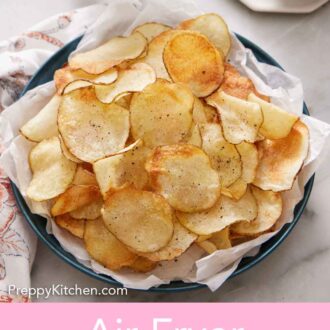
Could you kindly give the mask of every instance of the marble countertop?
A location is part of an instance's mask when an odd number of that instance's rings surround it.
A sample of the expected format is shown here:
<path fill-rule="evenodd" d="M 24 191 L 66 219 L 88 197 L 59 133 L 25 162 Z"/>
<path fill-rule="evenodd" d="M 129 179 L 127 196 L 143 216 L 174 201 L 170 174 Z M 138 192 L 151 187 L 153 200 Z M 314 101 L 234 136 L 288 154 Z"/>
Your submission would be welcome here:
<path fill-rule="evenodd" d="M 313 191 L 304 214 L 295 229 L 278 249 L 254 268 L 235 278 L 228 281 L 217 291 L 213 293 L 206 289 L 174 294 L 165 294 L 130 291 L 126 297 L 84 296 L 79 297 L 69 296 L 53 296 L 47 300 L 64 302 L 75 301 L 188 301 L 207 301 L 211 302 L 222 301 L 251 301 L 330 301 L 330 206 L 328 193 L 330 189 L 330 175 L 328 171 L 328 161 L 330 162 L 329 154 L 323 165 L 317 173 Z M 214 11 L 221 14 L 227 21 L 231 29 L 250 39 L 272 55 L 289 72 L 301 78 L 304 85 L 306 102 L 313 116 L 330 123 L 330 45 L 329 41 L 330 23 L 330 2 L 312 14 L 305 15 L 279 14 L 266 14 L 252 12 L 237 1 L 227 0 L 197 0 L 199 6 L 206 12 Z M 0 40 L 22 32 L 26 28 L 46 17 L 62 11 L 95 3 L 91 0 L 62 0 L 54 1 L 32 0 L 1 0 L 0 5 L 0 17 L 1 21 Z M 103 288 L 104 284 L 87 276 L 68 265 L 55 256 L 45 245 L 39 243 L 36 259 L 32 271 L 32 287 L 48 287 L 53 283 L 59 283 L 69 286 L 92 287 Z"/>

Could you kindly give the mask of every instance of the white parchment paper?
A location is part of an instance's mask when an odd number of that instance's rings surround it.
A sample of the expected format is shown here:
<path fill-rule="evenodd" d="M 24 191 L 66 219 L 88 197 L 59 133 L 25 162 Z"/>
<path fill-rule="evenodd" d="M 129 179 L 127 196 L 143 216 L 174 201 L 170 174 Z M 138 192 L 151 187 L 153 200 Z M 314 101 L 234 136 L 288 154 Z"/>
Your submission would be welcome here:
<path fill-rule="evenodd" d="M 176 260 L 162 263 L 154 270 L 147 274 L 135 273 L 129 270 L 114 272 L 107 269 L 90 259 L 81 241 L 57 226 L 50 217 L 48 202 L 38 203 L 29 200 L 26 196 L 26 191 L 31 179 L 31 173 L 28 163 L 28 155 L 31 149 L 35 145 L 19 135 L 19 128 L 37 113 L 50 99 L 55 92 L 55 85 L 51 82 L 31 90 L 17 102 L 3 112 L 0 118 L 0 133 L 5 149 L 0 159 L 0 163 L 10 178 L 20 190 L 32 212 L 39 214 L 47 218 L 47 232 L 54 234 L 63 248 L 71 253 L 81 263 L 97 272 L 109 275 L 129 288 L 145 289 L 167 283 L 173 280 L 182 280 L 186 282 L 197 282 L 205 284 L 212 290 L 219 288 L 230 275 L 234 272 L 243 256 L 255 254 L 261 244 L 276 234 L 276 232 L 265 234 L 253 240 L 226 250 L 220 250 L 206 257 L 202 250 L 194 246 Z M 302 114 L 303 96 L 302 84 L 299 79 L 272 66 L 258 62 L 250 50 L 244 48 L 236 37 L 232 34 L 232 47 L 230 55 L 230 62 L 237 67 L 241 73 L 250 77 L 253 81 L 258 91 L 271 97 L 272 102 L 280 106 L 289 112 L 299 115 L 310 131 L 310 151 L 302 170 L 295 182 L 292 190 L 283 193 L 284 207 L 283 213 L 278 223 L 278 231 L 284 224 L 292 221 L 294 207 L 303 197 L 304 186 L 317 168 L 328 150 L 327 140 L 330 134 L 330 125 Z M 112 37 L 118 35 L 127 35 L 136 26 L 145 22 L 153 21 L 175 26 L 182 20 L 201 14 L 193 2 L 188 0 L 175 1 L 155 0 L 116 0 L 109 3 L 102 14 L 86 33 L 75 52 L 85 51 L 96 47 Z"/>

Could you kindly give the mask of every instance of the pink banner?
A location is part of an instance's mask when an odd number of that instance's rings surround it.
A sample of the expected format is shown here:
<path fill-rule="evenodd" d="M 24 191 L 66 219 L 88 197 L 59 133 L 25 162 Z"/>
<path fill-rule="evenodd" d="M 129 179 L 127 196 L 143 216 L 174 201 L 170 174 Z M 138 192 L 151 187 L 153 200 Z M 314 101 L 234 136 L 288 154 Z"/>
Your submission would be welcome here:
<path fill-rule="evenodd" d="M 190 304 L 186 303 L 166 304 L 157 303 L 141 304 L 127 303 L 115 304 L 108 303 L 80 304 L 4 304 L 0 306 L 0 329 L 13 330 L 29 329 L 38 330 L 124 330 L 298 330 L 321 330 L 330 329 L 329 315 L 330 309 L 330 304 L 244 304 L 198 303 Z"/>

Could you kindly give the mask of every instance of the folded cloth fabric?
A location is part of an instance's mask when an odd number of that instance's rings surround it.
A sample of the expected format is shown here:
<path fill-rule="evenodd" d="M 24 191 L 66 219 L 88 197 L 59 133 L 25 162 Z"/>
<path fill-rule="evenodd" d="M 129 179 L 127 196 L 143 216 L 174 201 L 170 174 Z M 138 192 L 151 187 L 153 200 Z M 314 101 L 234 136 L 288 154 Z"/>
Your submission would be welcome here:
<path fill-rule="evenodd" d="M 105 5 L 97 4 L 61 14 L 56 15 L 37 24 L 21 35 L 2 42 L 0 42 L 0 112 L 17 100 L 24 87 L 32 76 L 45 61 L 61 47 L 84 32 L 102 12 Z M 24 302 L 29 301 L 28 297 L 17 294 L 9 293 L 8 289 L 10 285 L 20 288 L 30 288 L 30 272 L 36 251 L 37 239 L 16 206 L 9 180 L 0 167 L 0 302 Z M 0 154 L 3 149 L 3 141 L 0 141 Z"/>

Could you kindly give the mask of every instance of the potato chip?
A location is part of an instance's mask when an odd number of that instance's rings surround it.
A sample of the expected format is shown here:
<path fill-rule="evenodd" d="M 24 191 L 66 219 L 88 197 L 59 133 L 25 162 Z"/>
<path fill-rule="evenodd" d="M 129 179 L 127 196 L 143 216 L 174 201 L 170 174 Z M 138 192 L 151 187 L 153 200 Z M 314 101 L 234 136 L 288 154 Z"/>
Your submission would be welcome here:
<path fill-rule="evenodd" d="M 167 43 L 172 37 L 180 32 L 176 30 L 169 30 L 163 32 L 157 36 L 149 43 L 147 55 L 140 61 L 150 65 L 154 69 L 157 78 L 167 79 L 165 80 L 172 81 L 166 69 L 165 65 L 163 61 L 163 55 L 164 49 Z"/>
<path fill-rule="evenodd" d="M 254 144 L 246 142 L 240 142 L 242 143 L 236 145 L 236 147 L 241 157 L 242 163 L 242 180 L 247 183 L 251 183 L 254 179 L 256 174 L 258 163 L 258 152 L 257 148 Z"/>
<path fill-rule="evenodd" d="M 92 80 L 89 80 L 95 84 L 102 84 L 107 85 L 113 83 L 118 77 L 118 71 L 116 68 L 112 68 L 98 75 L 94 76 Z"/>
<path fill-rule="evenodd" d="M 96 95 L 99 100 L 104 103 L 110 103 L 114 101 L 116 97 L 124 93 L 131 92 L 139 92 L 143 90 L 146 86 L 156 81 L 156 76 L 154 71 L 152 67 L 147 64 L 143 63 L 135 63 L 125 70 L 120 71 L 117 80 L 113 84 L 109 85 L 95 85 L 95 91 Z"/>
<path fill-rule="evenodd" d="M 255 236 L 238 235 L 238 234 L 231 232 L 230 235 L 230 241 L 232 246 L 236 246 L 244 243 L 254 238 Z"/>
<path fill-rule="evenodd" d="M 212 234 L 208 235 L 199 235 L 196 241 L 196 243 L 199 243 L 207 240 L 212 237 Z"/>
<path fill-rule="evenodd" d="M 203 124 L 208 122 L 208 119 L 206 115 L 204 110 L 204 106 L 203 101 L 196 97 L 194 97 L 194 102 L 192 116 L 193 114 L 193 121 L 197 124 Z"/>
<path fill-rule="evenodd" d="M 163 57 L 165 66 L 169 75 L 174 82 L 180 82 L 188 85 L 196 97 L 206 97 L 216 90 L 219 86 L 223 79 L 224 67 L 223 59 L 216 48 L 210 43 L 206 37 L 198 33 L 190 31 L 183 31 L 169 40 L 164 50 Z"/>
<path fill-rule="evenodd" d="M 29 157 L 29 162 L 32 173 L 32 179 L 27 189 L 27 196 L 34 201 L 42 201 L 51 199 L 59 195 L 66 190 L 71 183 L 75 174 L 76 168 L 76 164 L 65 157 L 62 153 L 58 137 L 51 137 L 53 138 L 46 139 L 36 145 L 31 151 Z"/>
<path fill-rule="evenodd" d="M 192 123 L 192 110 L 194 99 L 190 90 L 186 87 L 180 84 L 170 83 L 164 80 L 157 80 L 155 83 L 148 86 L 140 93 L 135 94 L 132 99 L 130 104 L 131 122 L 131 130 L 134 140 L 142 139 L 147 147 L 154 147 L 160 145 L 173 144 L 181 142 L 188 136 Z"/>
<path fill-rule="evenodd" d="M 202 138 L 202 146 L 203 150 L 207 153 L 211 161 L 212 167 L 218 172 L 220 179 L 221 186 L 224 188 L 229 186 L 235 182 L 241 176 L 242 170 L 242 166 L 240 156 L 235 146 L 225 140 L 223 136 L 222 131 L 220 124 L 213 123 L 209 123 L 200 125 L 201 132 Z"/>
<path fill-rule="evenodd" d="M 219 15 L 212 13 L 208 13 L 210 14 L 205 14 L 192 19 L 186 20 L 180 23 L 178 27 L 180 29 L 195 31 L 200 33 L 207 37 L 224 56 L 228 55 L 231 45 L 231 37 L 226 23 Z"/>
<path fill-rule="evenodd" d="M 233 223 L 240 221 L 253 221 L 257 216 L 257 206 L 256 201 L 249 188 L 243 197 L 237 201 L 222 195 L 213 207 L 207 210 L 201 212 L 191 213 L 176 212 L 176 215 L 182 225 L 191 231 L 199 235 L 207 235 L 212 234 L 221 230 Z"/>
<path fill-rule="evenodd" d="M 88 162 L 93 162 L 97 160 L 116 153 L 124 147 L 129 133 L 129 111 L 115 104 L 104 104 L 97 99 L 93 87 L 87 87 L 85 88 L 76 90 L 64 95 L 59 109 L 58 120 L 58 124 L 59 130 L 65 144 L 71 153 L 79 159 Z"/>
<path fill-rule="evenodd" d="M 146 258 L 142 257 L 137 257 L 135 261 L 132 264 L 128 265 L 129 268 L 137 272 L 143 273 L 147 273 L 154 269 L 157 265 L 157 263 L 150 260 Z"/>
<path fill-rule="evenodd" d="M 112 270 L 117 270 L 125 266 L 129 266 L 136 260 L 137 256 L 132 252 L 128 250 L 126 246 L 117 239 L 111 232 L 107 230 L 101 218 L 96 219 L 98 220 L 86 221 L 85 233 L 84 236 L 84 241 L 86 249 L 90 256 L 105 267 Z"/>
<path fill-rule="evenodd" d="M 129 110 L 130 106 L 131 99 L 133 95 L 132 93 L 122 93 L 116 97 L 115 103 L 120 106 L 124 108 Z"/>
<path fill-rule="evenodd" d="M 186 144 L 189 144 L 194 145 L 201 148 L 202 144 L 202 140 L 200 130 L 198 125 L 194 124 L 193 124 L 192 128 L 191 128 L 189 136 L 187 137 Z"/>
<path fill-rule="evenodd" d="M 211 254 L 215 252 L 216 252 L 217 248 L 216 245 L 208 240 L 206 240 L 204 241 L 195 243 L 206 252 L 209 254 Z"/>
<path fill-rule="evenodd" d="M 174 221 L 174 232 L 172 238 L 168 244 L 168 245 L 159 250 L 155 252 L 141 254 L 142 256 L 155 262 L 158 261 L 168 260 L 172 260 L 177 257 L 178 257 L 188 249 L 191 245 L 197 238 L 196 234 L 190 232 L 177 221 Z"/>
<path fill-rule="evenodd" d="M 132 185 L 136 188 L 141 190 L 146 188 L 149 181 L 148 174 L 145 169 L 145 163 L 147 158 L 151 151 L 149 148 L 144 147 L 142 142 L 140 140 L 133 148 L 124 153 L 105 158 L 98 161 L 93 164 L 94 171 L 102 194 L 105 196 L 107 192 L 111 192 L 122 188 L 126 186 Z"/>
<path fill-rule="evenodd" d="M 100 197 L 96 200 L 90 203 L 81 207 L 70 212 L 70 216 L 75 219 L 82 219 L 93 220 L 99 218 L 101 215 L 101 209 L 103 206 L 103 199 L 104 198 Z"/>
<path fill-rule="evenodd" d="M 282 201 L 281 194 L 277 192 L 269 191 L 265 191 L 260 189 L 256 187 L 252 187 L 252 192 L 257 201 L 258 209 L 258 215 L 256 219 L 250 222 L 243 221 L 235 224 L 231 226 L 231 230 L 235 233 L 242 235 L 257 235 L 262 233 L 270 229 L 274 225 L 281 215 L 282 211 Z"/>
<path fill-rule="evenodd" d="M 127 69 L 132 65 L 135 63 L 140 63 L 141 58 L 145 57 L 146 49 L 140 56 L 135 59 L 132 60 L 128 60 L 123 62 L 116 66 L 117 70 L 122 71 L 126 70 Z"/>
<path fill-rule="evenodd" d="M 263 115 L 264 120 L 260 128 L 260 134 L 268 139 L 280 139 L 286 137 L 290 132 L 293 126 L 299 117 L 283 110 L 279 107 L 263 100 L 252 93 L 248 97 L 248 101 L 257 103 L 261 108 Z"/>
<path fill-rule="evenodd" d="M 149 22 L 138 26 L 132 31 L 135 32 L 139 32 L 146 38 L 148 42 L 150 42 L 157 36 L 163 32 L 171 29 L 172 28 L 168 26 L 163 24 L 153 22 Z"/>
<path fill-rule="evenodd" d="M 54 204 L 51 209 L 52 216 L 56 216 L 70 212 L 76 210 L 97 200 L 101 197 L 99 189 L 97 186 L 87 185 L 74 185 L 69 188 L 57 198 Z"/>
<path fill-rule="evenodd" d="M 194 212 L 207 209 L 213 206 L 216 202 L 220 195 L 220 188 L 219 175 L 211 166 L 210 160 L 203 150 L 195 146 L 186 144 L 180 145 L 173 145 L 157 147 L 154 151 L 151 158 L 146 162 L 146 168 L 150 176 L 151 185 L 154 190 L 163 196 L 174 209 L 186 212 Z"/>
<path fill-rule="evenodd" d="M 76 219 L 72 218 L 69 214 L 65 214 L 55 217 L 55 221 L 58 226 L 68 231 L 73 235 L 79 238 L 83 238 L 85 229 L 85 220 L 83 219 Z"/>
<path fill-rule="evenodd" d="M 256 141 L 256 142 L 261 141 L 262 141 L 266 138 L 264 137 L 260 134 L 260 133 L 259 131 Z"/>
<path fill-rule="evenodd" d="M 54 80 L 57 91 L 58 94 L 62 94 L 65 87 L 72 82 L 77 81 L 85 81 L 96 84 L 110 84 L 114 82 L 118 77 L 118 73 L 116 68 L 112 68 L 99 75 L 95 75 L 87 73 L 82 70 L 72 70 L 68 65 L 66 67 L 56 70 L 54 76 Z"/>
<path fill-rule="evenodd" d="M 140 32 L 135 32 L 127 37 L 117 37 L 113 38 L 104 44 L 92 50 L 82 53 L 74 54 L 69 60 L 69 67 L 74 70 L 81 69 L 90 74 L 100 74 L 127 60 L 134 59 L 141 55 L 147 47 L 147 40 Z"/>
<path fill-rule="evenodd" d="M 39 113 L 27 122 L 20 130 L 21 134 L 29 140 L 35 142 L 40 142 L 45 139 L 53 137 L 58 135 L 57 120 L 58 110 L 61 100 L 61 96 L 55 95 L 39 112 Z"/>
<path fill-rule="evenodd" d="M 213 106 L 206 104 L 204 104 L 204 110 L 207 120 L 207 122 L 212 123 L 220 123 L 219 115 L 217 111 Z"/>
<path fill-rule="evenodd" d="M 68 159 L 76 163 L 82 163 L 82 161 L 76 157 L 69 151 L 64 142 L 61 136 L 58 136 L 60 141 L 61 149 L 64 156 Z"/>
<path fill-rule="evenodd" d="M 222 189 L 221 192 L 223 195 L 233 199 L 238 200 L 244 195 L 247 189 L 247 183 L 241 178 L 240 178 L 237 180 L 229 186 L 225 188 Z"/>
<path fill-rule="evenodd" d="M 287 137 L 281 139 L 273 140 L 266 139 L 257 143 L 257 146 L 260 157 L 256 175 L 253 184 L 264 190 L 282 191 L 291 189 L 294 181 L 298 173 L 302 166 L 304 161 L 308 154 L 309 146 L 309 132 L 307 126 L 300 121 L 297 121 L 293 127 L 290 133 Z"/>
<path fill-rule="evenodd" d="M 252 81 L 248 77 L 242 76 L 236 68 L 232 65 L 228 63 L 225 63 L 224 77 L 220 87 L 218 91 L 222 91 L 231 96 L 243 99 L 243 100 L 247 100 L 250 93 L 254 93 L 266 101 L 270 101 L 269 97 L 258 93 Z"/>
<path fill-rule="evenodd" d="M 65 87 L 63 91 L 63 94 L 67 94 L 75 90 L 91 86 L 93 86 L 93 83 L 89 81 L 85 80 L 76 80 L 71 82 L 66 86 Z"/>
<path fill-rule="evenodd" d="M 93 173 L 93 167 L 91 163 L 83 162 L 79 164 L 79 166 L 88 171 L 92 173 Z"/>
<path fill-rule="evenodd" d="M 97 186 L 98 184 L 96 179 L 95 174 L 90 171 L 86 169 L 81 165 L 80 164 L 77 168 L 72 184 L 77 185 L 92 185 Z"/>
<path fill-rule="evenodd" d="M 263 117 L 261 109 L 259 105 L 255 103 L 242 100 L 238 98 L 229 95 L 221 91 L 219 91 L 207 98 L 207 102 L 211 105 L 216 107 L 220 114 L 225 139 L 229 142 L 237 145 L 243 141 L 250 142 L 255 142 L 257 138 L 259 129 L 263 121 Z"/>
<path fill-rule="evenodd" d="M 212 235 L 208 240 L 208 241 L 212 243 L 216 246 L 217 250 L 227 249 L 231 247 L 232 247 L 230 239 L 230 235 L 229 226 L 224 229 L 220 231 L 213 234 Z"/>
<path fill-rule="evenodd" d="M 219 121 L 218 114 L 215 108 L 212 107 L 206 104 L 201 100 L 199 98 L 195 97 L 193 111 L 193 121 L 197 124 L 211 123 L 213 122 L 218 123 Z"/>
<path fill-rule="evenodd" d="M 108 229 L 122 242 L 135 251 L 140 252 L 154 252 L 159 250 L 168 244 L 173 235 L 173 231 L 172 210 L 163 197 L 152 192 L 146 191 L 139 191 L 130 187 L 118 191 L 112 194 L 108 197 L 102 210 L 103 219 Z"/>

